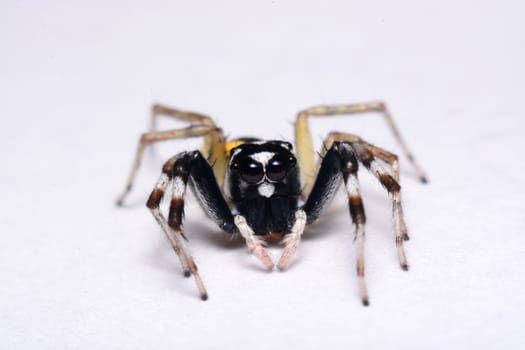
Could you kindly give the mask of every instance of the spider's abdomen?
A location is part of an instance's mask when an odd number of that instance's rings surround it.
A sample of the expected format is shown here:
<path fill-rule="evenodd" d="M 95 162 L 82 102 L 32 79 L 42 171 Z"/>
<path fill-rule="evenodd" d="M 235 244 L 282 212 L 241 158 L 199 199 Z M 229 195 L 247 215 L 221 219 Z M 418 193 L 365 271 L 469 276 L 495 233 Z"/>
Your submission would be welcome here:
<path fill-rule="evenodd" d="M 297 206 L 297 198 L 295 197 L 274 195 L 273 197 L 267 198 L 261 196 L 248 200 L 242 202 L 237 205 L 237 209 L 240 214 L 244 216 L 256 235 L 279 234 L 284 234 L 288 232 L 292 225 L 294 220 L 294 216 Z"/>

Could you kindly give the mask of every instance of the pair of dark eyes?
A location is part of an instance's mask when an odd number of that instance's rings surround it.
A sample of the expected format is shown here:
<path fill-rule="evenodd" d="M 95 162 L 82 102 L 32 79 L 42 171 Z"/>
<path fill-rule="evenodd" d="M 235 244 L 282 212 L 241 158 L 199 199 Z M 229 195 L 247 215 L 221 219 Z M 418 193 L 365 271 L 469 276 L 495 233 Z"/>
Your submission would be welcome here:
<path fill-rule="evenodd" d="M 234 162 L 232 165 L 232 169 L 238 171 L 241 177 L 247 182 L 253 184 L 260 182 L 263 179 L 265 172 L 262 164 L 250 158 L 247 158 L 239 162 Z M 277 156 L 269 160 L 266 166 L 266 176 L 272 181 L 276 182 L 282 180 L 286 175 L 288 171 L 295 163 L 295 158 L 290 156 L 288 158 Z"/>

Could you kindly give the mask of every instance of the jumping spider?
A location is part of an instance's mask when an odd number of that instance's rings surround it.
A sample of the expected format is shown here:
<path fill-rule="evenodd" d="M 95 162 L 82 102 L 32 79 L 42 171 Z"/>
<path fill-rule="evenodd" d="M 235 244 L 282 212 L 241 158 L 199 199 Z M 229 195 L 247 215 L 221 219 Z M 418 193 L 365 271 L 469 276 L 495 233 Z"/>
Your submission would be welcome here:
<path fill-rule="evenodd" d="M 182 152 L 169 159 L 163 166 L 161 175 L 147 202 L 147 206 L 163 230 L 180 260 L 185 277 L 194 276 L 201 299 L 206 300 L 208 295 L 193 259 L 186 245 L 182 227 L 185 193 L 188 182 L 205 212 L 224 232 L 241 234 L 249 249 L 269 270 L 275 266 L 264 245 L 267 239 L 284 239 L 285 247 L 276 267 L 281 270 L 286 268 L 301 239 L 305 226 L 315 222 L 329 205 L 340 185 L 344 183 L 347 194 L 351 218 L 355 227 L 355 240 L 357 248 L 357 272 L 362 303 L 367 306 L 369 301 L 364 280 L 364 260 L 363 255 L 365 215 L 357 178 L 358 164 L 362 164 L 374 175 L 390 194 L 392 202 L 396 244 L 401 267 L 407 271 L 408 266 L 402 243 L 409 238 L 403 217 L 400 195 L 398 156 L 373 145 L 352 134 L 332 131 L 324 140 L 317 165 L 308 123 L 308 117 L 353 114 L 367 112 L 381 112 L 397 141 L 413 166 L 420 180 L 426 183 L 426 177 L 407 147 L 384 104 L 379 102 L 350 105 L 320 106 L 301 111 L 297 116 L 295 124 L 296 154 L 291 143 L 277 140 L 265 141 L 254 138 L 239 138 L 227 142 L 222 130 L 209 117 L 195 113 L 185 112 L 159 105 L 153 105 L 151 131 L 142 134 L 127 184 L 117 203 L 121 206 L 130 191 L 146 146 L 159 141 L 195 137 L 204 137 L 204 146 L 199 150 Z M 166 131 L 156 131 L 156 118 L 161 115 L 187 121 L 192 124 L 185 128 Z M 169 212 L 167 220 L 160 210 L 160 203 L 169 184 L 173 190 Z M 390 171 L 383 170 L 381 162 L 389 165 Z"/>

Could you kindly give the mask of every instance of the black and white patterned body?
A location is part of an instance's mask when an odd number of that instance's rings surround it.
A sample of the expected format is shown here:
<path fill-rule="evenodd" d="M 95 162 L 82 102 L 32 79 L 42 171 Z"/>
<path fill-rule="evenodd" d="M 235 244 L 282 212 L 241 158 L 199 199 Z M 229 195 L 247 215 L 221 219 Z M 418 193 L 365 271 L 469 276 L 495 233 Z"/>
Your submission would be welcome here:
<path fill-rule="evenodd" d="M 264 141 L 252 138 L 244 138 L 227 141 L 222 129 L 216 126 L 212 119 L 202 114 L 187 112 L 155 104 L 152 110 L 152 130 L 142 135 L 125 189 L 117 200 L 117 205 L 122 205 L 131 188 L 146 146 L 159 141 L 192 137 L 202 137 L 205 145 L 199 150 L 178 153 L 165 163 L 160 176 L 147 202 L 147 206 L 162 229 L 180 260 L 185 276 L 194 276 L 201 297 L 204 301 L 208 296 L 195 263 L 187 247 L 183 227 L 185 194 L 189 185 L 206 214 L 222 230 L 229 233 L 238 233 L 243 237 L 250 251 L 270 270 L 274 267 L 273 260 L 265 248 L 265 239 L 283 239 L 285 246 L 276 265 L 280 270 L 285 269 L 298 246 L 306 226 L 319 219 L 342 184 L 346 191 L 350 216 L 355 227 L 355 240 L 357 248 L 357 272 L 362 303 L 368 306 L 368 296 L 364 280 L 364 226 L 366 219 L 357 176 L 358 162 L 372 173 L 391 195 L 396 244 L 401 267 L 406 270 L 408 266 L 402 243 L 408 239 L 401 206 L 398 157 L 394 154 L 368 143 L 356 135 L 336 131 L 329 133 L 323 142 L 320 162 L 316 161 L 307 120 L 312 116 L 325 116 L 371 112 L 380 112 L 415 169 L 421 181 L 426 183 L 426 176 L 408 149 L 384 104 L 379 102 L 353 105 L 318 106 L 301 111 L 296 117 L 295 128 L 297 155 L 290 143 L 278 140 Z M 155 121 L 159 114 L 192 123 L 186 128 L 155 132 Z M 161 210 L 161 202 L 167 192 L 172 195 L 167 217 Z M 387 164 L 389 171 L 382 167 Z"/>
<path fill-rule="evenodd" d="M 248 224 L 258 236 L 278 236 L 288 233 L 293 225 L 296 211 L 298 207 L 301 193 L 300 174 L 295 156 L 292 152 L 292 146 L 289 142 L 275 141 L 259 141 L 244 144 L 232 149 L 225 184 L 225 190 L 232 202 L 236 212 L 246 218 Z"/>

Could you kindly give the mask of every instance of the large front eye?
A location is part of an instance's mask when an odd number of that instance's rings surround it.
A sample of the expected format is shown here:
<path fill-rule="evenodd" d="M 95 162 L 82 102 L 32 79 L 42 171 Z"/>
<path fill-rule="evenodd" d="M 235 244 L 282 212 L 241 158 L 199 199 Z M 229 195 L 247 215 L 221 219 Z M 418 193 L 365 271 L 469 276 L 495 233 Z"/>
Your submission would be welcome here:
<path fill-rule="evenodd" d="M 263 168 L 261 164 L 252 159 L 247 159 L 241 163 L 239 169 L 241 177 L 247 182 L 253 184 L 260 182 L 264 176 L 264 172 Z"/>
<path fill-rule="evenodd" d="M 295 160 L 291 157 L 288 159 L 277 156 L 269 161 L 267 165 L 266 170 L 268 178 L 272 181 L 279 181 L 283 179 L 286 175 L 290 166 L 292 165 Z"/>

